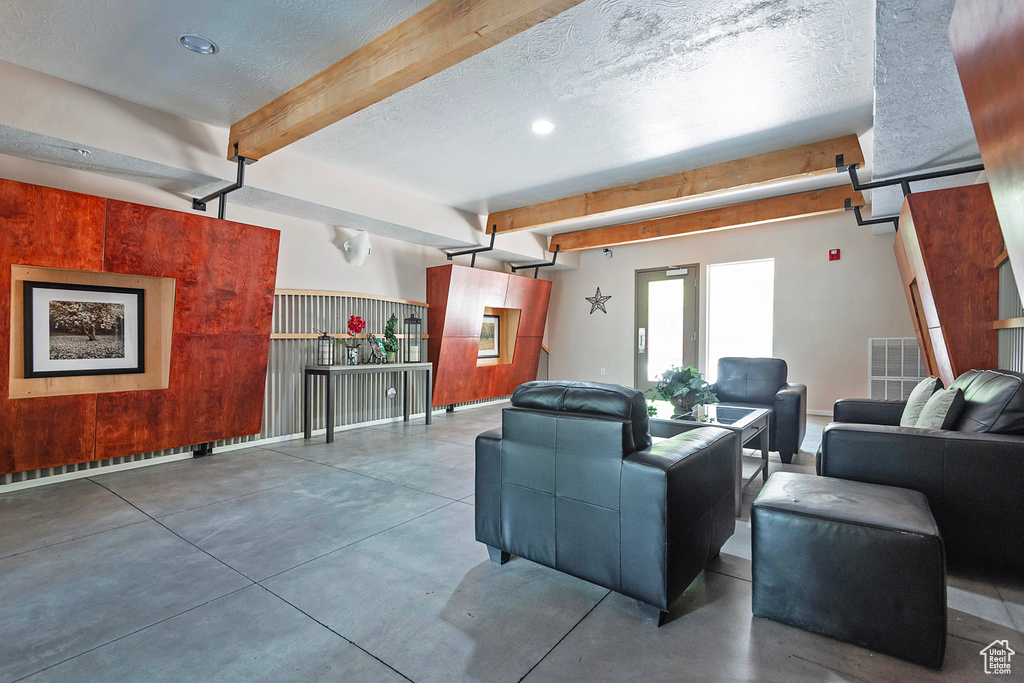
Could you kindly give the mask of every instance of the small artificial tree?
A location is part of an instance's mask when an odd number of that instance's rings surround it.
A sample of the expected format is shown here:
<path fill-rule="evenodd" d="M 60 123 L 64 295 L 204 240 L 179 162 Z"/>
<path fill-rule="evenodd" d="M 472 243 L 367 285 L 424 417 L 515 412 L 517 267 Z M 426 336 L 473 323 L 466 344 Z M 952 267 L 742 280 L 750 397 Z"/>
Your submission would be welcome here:
<path fill-rule="evenodd" d="M 388 362 L 394 361 L 394 356 L 398 351 L 400 344 L 395 332 L 398 321 L 396 314 L 392 314 L 388 320 L 385 327 L 383 340 L 382 344 L 386 353 L 388 354 Z"/>

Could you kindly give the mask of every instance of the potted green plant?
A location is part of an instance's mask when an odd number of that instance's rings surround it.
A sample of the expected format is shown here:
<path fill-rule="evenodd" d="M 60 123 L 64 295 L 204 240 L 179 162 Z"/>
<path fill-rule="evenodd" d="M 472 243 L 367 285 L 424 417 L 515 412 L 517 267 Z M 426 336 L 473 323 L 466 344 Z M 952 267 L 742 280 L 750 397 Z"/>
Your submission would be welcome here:
<path fill-rule="evenodd" d="M 396 359 L 396 354 L 399 348 L 399 340 L 395 333 L 398 320 L 396 315 L 392 314 L 388 320 L 384 332 L 383 344 L 386 354 L 386 363 L 394 363 Z"/>
<path fill-rule="evenodd" d="M 644 392 L 647 398 L 655 400 L 662 400 L 670 402 L 678 414 L 686 414 L 691 412 L 695 406 L 718 403 L 719 400 L 701 374 L 697 369 L 691 366 L 681 368 L 673 366 L 663 373 L 655 387 Z M 649 414 L 654 406 L 648 406 Z"/>

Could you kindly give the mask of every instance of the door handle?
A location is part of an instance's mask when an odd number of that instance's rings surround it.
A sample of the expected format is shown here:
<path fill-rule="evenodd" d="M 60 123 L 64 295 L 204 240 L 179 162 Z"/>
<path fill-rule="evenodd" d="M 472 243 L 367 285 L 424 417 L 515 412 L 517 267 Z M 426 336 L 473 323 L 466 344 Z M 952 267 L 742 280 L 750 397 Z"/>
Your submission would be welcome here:
<path fill-rule="evenodd" d="M 638 353 L 646 353 L 646 328 L 638 328 Z"/>

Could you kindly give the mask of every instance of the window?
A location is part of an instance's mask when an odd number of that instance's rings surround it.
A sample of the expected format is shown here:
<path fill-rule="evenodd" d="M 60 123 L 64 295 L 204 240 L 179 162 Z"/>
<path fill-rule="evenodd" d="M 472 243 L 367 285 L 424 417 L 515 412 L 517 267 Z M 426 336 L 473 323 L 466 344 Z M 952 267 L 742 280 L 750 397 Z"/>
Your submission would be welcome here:
<path fill-rule="evenodd" d="M 707 364 L 707 381 L 716 381 L 718 358 L 731 356 L 752 357 L 773 357 L 774 258 L 764 260 L 708 265 Z"/>

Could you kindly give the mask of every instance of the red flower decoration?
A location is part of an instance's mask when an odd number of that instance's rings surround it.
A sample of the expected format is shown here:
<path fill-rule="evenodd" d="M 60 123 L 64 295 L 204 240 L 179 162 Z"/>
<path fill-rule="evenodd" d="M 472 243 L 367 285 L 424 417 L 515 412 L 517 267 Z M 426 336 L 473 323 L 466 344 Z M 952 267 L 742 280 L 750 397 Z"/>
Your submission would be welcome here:
<path fill-rule="evenodd" d="M 347 326 L 349 331 L 352 335 L 361 333 L 365 329 L 366 323 L 361 317 L 353 315 L 349 318 Z"/>

